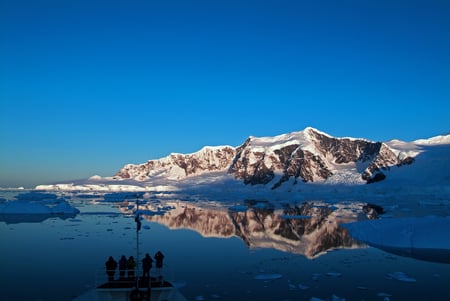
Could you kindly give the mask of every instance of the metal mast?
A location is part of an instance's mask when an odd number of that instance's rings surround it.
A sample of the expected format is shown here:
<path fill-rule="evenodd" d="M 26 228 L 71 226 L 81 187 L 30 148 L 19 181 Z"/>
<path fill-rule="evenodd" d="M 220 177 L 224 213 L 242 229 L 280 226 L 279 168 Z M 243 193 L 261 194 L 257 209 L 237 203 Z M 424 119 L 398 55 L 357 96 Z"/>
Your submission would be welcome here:
<path fill-rule="evenodd" d="M 136 273 L 136 289 L 139 289 L 139 274 L 140 276 L 139 268 L 140 258 L 139 239 L 139 233 L 141 229 L 141 225 L 139 207 L 139 194 L 137 194 L 136 197 L 136 213 L 135 217 L 136 227 Z"/>

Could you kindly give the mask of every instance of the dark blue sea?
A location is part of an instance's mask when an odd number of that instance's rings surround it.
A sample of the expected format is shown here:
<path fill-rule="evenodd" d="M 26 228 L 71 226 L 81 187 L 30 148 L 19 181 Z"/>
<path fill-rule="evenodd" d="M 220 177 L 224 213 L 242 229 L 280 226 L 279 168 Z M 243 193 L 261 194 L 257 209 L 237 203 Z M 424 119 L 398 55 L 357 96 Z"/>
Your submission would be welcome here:
<path fill-rule="evenodd" d="M 133 212 L 134 204 L 120 199 L 106 201 L 102 195 L 71 195 L 64 198 L 81 212 L 74 216 L 37 216 L 30 215 L 2 216 L 0 223 L 0 288 L 2 300 L 71 300 L 95 286 L 104 276 L 104 263 L 110 255 L 118 260 L 121 255 L 142 257 L 145 253 L 153 254 L 160 249 L 165 255 L 163 276 L 177 284 L 187 300 L 271 300 L 275 301 L 320 299 L 325 300 L 417 300 L 450 300 L 450 264 L 438 263 L 400 256 L 355 242 L 345 233 L 325 224 L 334 222 L 327 218 L 316 223 L 317 229 L 308 221 L 312 217 L 302 215 L 305 211 L 301 204 L 278 209 L 268 203 L 260 204 L 251 202 L 222 205 L 206 201 L 199 203 L 177 200 L 158 202 L 156 196 L 151 204 L 143 206 L 142 227 L 138 238 Z M 316 205 L 312 210 L 328 213 Z M 291 215 L 292 219 L 281 216 L 276 212 Z"/>

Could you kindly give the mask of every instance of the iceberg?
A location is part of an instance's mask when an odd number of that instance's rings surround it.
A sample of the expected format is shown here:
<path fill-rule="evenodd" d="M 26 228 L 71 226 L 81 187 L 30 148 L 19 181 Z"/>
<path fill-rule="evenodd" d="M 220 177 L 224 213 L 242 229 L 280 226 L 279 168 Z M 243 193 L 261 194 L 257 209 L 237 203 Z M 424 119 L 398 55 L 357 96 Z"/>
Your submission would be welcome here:
<path fill-rule="evenodd" d="M 71 206 L 64 198 L 59 198 L 55 195 L 46 193 L 40 193 L 30 192 L 32 193 L 20 194 L 17 198 L 17 200 L 6 200 L 4 199 L 0 200 L 0 220 L 9 223 L 32 222 L 40 222 L 48 218 L 56 216 L 62 218 L 67 218 L 76 216 L 81 211 Z"/>
<path fill-rule="evenodd" d="M 395 218 L 372 220 L 343 224 L 341 226 L 347 229 L 352 237 L 366 244 L 394 254 L 428 261 L 444 263 L 450 263 L 450 217 L 441 217 L 429 216 L 425 217 Z"/>

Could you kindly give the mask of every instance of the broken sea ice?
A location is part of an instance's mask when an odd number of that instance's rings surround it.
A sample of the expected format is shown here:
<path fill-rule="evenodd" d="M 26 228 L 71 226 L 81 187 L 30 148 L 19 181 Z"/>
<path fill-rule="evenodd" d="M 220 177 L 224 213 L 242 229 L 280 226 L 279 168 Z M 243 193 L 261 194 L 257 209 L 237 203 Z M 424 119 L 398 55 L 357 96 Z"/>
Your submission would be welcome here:
<path fill-rule="evenodd" d="M 403 272 L 391 272 L 393 273 L 388 273 L 386 276 L 387 279 L 393 279 L 405 282 L 416 282 L 416 279 L 413 278 L 407 275 Z"/>

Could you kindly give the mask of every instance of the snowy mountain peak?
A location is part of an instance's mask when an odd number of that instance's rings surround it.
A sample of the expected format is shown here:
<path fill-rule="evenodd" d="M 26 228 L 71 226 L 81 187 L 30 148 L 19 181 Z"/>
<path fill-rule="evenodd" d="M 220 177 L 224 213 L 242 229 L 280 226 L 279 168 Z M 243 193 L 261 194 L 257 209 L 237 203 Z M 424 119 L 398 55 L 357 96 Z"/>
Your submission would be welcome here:
<path fill-rule="evenodd" d="M 311 134 L 318 134 L 332 138 L 334 138 L 334 137 L 330 135 L 315 128 L 311 127 L 307 127 L 302 131 L 304 132 L 308 134 L 308 135 Z"/>
<path fill-rule="evenodd" d="M 391 147 L 387 144 L 379 142 L 373 142 L 365 139 L 345 138 L 336 138 L 311 127 L 308 127 L 301 131 L 278 135 L 273 137 L 257 137 L 251 136 L 239 147 L 223 146 L 214 147 L 208 146 L 195 153 L 187 154 L 179 154 L 173 153 L 166 157 L 158 160 L 150 160 L 142 165 L 126 164 L 115 176 L 115 180 L 130 179 L 138 181 L 150 181 L 157 179 L 179 180 L 184 178 L 201 175 L 205 175 L 211 172 L 219 172 L 252 185 L 263 184 L 275 189 L 283 185 L 292 185 L 298 182 L 337 183 L 357 184 L 370 183 L 382 180 L 386 177 L 385 172 L 393 166 L 399 166 L 412 163 L 414 159 L 405 152 Z"/>
<path fill-rule="evenodd" d="M 300 131 L 283 134 L 271 137 L 258 137 L 250 136 L 247 141 L 249 146 L 253 147 L 256 151 L 258 149 L 268 151 L 272 151 L 279 148 L 295 144 L 300 146 L 304 148 L 313 148 L 312 143 L 317 135 L 321 135 L 326 137 L 333 138 L 333 137 L 312 127 L 306 127 L 304 130 Z"/>
<path fill-rule="evenodd" d="M 223 193 L 224 183 L 234 183 L 243 190 L 243 185 L 248 185 L 248 189 L 253 190 L 251 186 L 256 185 L 266 193 L 271 190 L 283 191 L 302 190 L 307 186 L 294 186 L 300 183 L 312 183 L 328 185 L 361 185 L 380 181 L 394 183 L 403 182 L 414 186 L 439 182 L 448 183 L 450 176 L 448 166 L 448 159 L 450 155 L 450 135 L 438 136 L 427 139 L 408 142 L 393 140 L 382 143 L 359 138 L 337 138 L 308 126 L 305 130 L 269 137 L 248 137 L 244 143 L 238 147 L 226 146 L 206 146 L 196 152 L 188 154 L 173 153 L 166 157 L 139 164 L 127 164 L 112 177 L 103 177 L 95 176 L 89 179 L 51 185 L 38 185 L 39 189 L 84 190 L 142 190 L 151 189 L 172 191 L 189 186 L 205 185 L 218 188 Z"/>
<path fill-rule="evenodd" d="M 221 147 L 203 147 L 200 151 L 190 154 L 183 154 L 173 153 L 168 156 L 158 160 L 150 160 L 142 164 L 127 164 L 113 177 L 116 179 L 133 179 L 139 181 L 145 181 L 155 177 L 164 177 L 173 180 L 184 178 L 193 175 L 198 175 L 207 172 L 224 170 L 228 167 L 229 163 L 234 157 L 235 149 L 230 146 L 223 146 Z"/>
<path fill-rule="evenodd" d="M 233 147 L 228 145 L 225 145 L 221 146 L 206 146 L 202 147 L 199 151 L 188 154 L 176 153 L 172 153 L 167 157 L 165 158 L 169 158 L 173 156 L 186 155 L 195 155 L 211 153 L 225 148 L 233 148 Z"/>
<path fill-rule="evenodd" d="M 306 145 L 310 144 L 308 137 L 303 130 L 300 132 L 296 132 L 285 134 L 278 135 L 273 137 L 249 137 L 247 145 L 251 147 L 256 151 L 270 151 L 278 148 L 281 146 L 285 146 L 293 144 L 297 144 Z"/>

